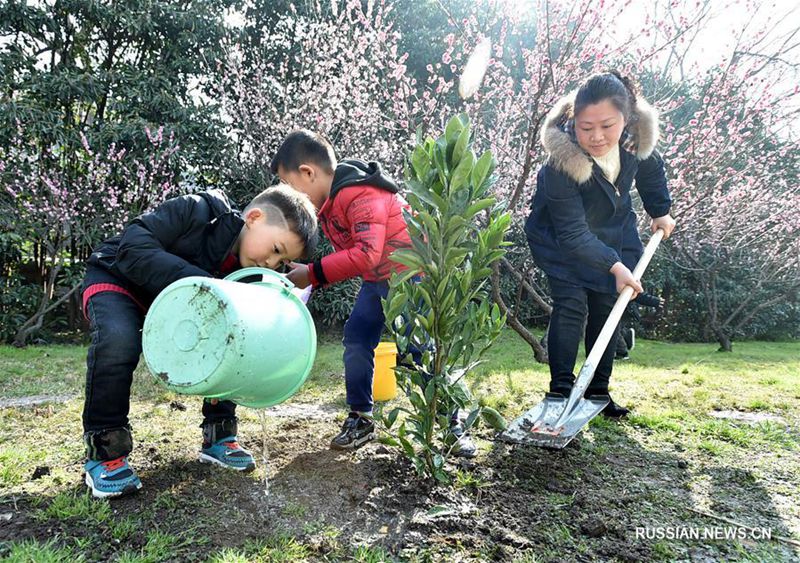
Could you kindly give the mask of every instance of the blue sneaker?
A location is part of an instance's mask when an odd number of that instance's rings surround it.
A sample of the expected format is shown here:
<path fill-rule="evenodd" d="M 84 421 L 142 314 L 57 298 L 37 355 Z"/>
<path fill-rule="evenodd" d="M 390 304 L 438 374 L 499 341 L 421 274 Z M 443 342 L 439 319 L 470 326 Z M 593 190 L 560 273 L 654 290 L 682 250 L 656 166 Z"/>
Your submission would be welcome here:
<path fill-rule="evenodd" d="M 94 498 L 110 498 L 119 497 L 137 492 L 142 487 L 142 483 L 127 461 L 126 455 L 108 461 L 90 460 L 85 463 L 84 468 L 86 473 L 85 482 L 92 492 Z"/>
<path fill-rule="evenodd" d="M 236 436 L 230 436 L 218 440 L 209 446 L 202 448 L 199 454 L 199 461 L 202 463 L 212 463 L 230 469 L 247 473 L 255 470 L 255 462 L 253 457 L 249 451 L 244 449 L 238 444 Z"/>

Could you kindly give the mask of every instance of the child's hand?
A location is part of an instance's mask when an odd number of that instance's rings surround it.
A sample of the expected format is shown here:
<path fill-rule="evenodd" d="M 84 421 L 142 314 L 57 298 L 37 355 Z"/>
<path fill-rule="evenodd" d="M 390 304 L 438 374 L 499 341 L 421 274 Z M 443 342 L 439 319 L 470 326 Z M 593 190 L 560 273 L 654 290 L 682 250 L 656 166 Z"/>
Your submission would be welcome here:
<path fill-rule="evenodd" d="M 653 218 L 651 224 L 651 232 L 655 233 L 659 228 L 664 230 L 663 240 L 668 239 L 675 227 L 676 223 L 675 219 L 668 214 L 661 217 Z"/>
<path fill-rule="evenodd" d="M 621 262 L 617 262 L 611 267 L 610 271 L 615 277 L 617 293 L 621 293 L 626 286 L 630 286 L 634 289 L 634 293 L 630 300 L 636 299 L 635 298 L 644 291 L 639 281 L 634 278 L 632 272 Z"/>
<path fill-rule="evenodd" d="M 308 265 L 291 262 L 289 265 L 292 269 L 285 275 L 297 288 L 304 289 L 310 285 L 310 282 L 308 269 Z"/>

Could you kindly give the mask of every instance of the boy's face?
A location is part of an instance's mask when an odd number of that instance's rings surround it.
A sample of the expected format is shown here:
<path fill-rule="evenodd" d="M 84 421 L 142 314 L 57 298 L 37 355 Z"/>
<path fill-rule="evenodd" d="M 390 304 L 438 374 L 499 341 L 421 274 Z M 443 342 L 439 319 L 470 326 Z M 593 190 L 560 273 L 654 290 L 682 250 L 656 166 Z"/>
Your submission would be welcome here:
<path fill-rule="evenodd" d="M 239 261 L 242 267 L 250 267 L 259 266 L 274 269 L 283 264 L 297 259 L 302 256 L 304 249 L 301 239 L 298 235 L 285 226 L 267 223 L 264 212 L 258 208 L 252 208 L 245 215 L 246 226 L 239 244 Z"/>

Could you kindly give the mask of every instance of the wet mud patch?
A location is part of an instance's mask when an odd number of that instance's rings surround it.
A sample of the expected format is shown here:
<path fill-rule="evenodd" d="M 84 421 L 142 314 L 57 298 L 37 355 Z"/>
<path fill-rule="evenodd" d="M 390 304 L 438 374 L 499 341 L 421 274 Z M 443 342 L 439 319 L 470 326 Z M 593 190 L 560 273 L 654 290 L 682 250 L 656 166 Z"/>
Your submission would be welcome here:
<path fill-rule="evenodd" d="M 64 403 L 76 397 L 74 394 L 55 394 L 51 395 L 45 394 L 40 395 L 35 395 L 11 398 L 0 398 L 0 409 L 13 408 L 21 408 L 32 407 L 47 404 L 59 404 Z"/>
<path fill-rule="evenodd" d="M 180 400 L 137 412 L 139 420 L 152 420 L 159 430 L 134 432 L 136 443 L 132 458 L 145 486 L 139 494 L 108 503 L 109 515 L 47 516 L 46 510 L 56 501 L 50 493 L 0 495 L 0 516 L 11 514 L 7 521 L 0 521 L 0 542 L 81 538 L 89 560 L 111 561 L 126 553 L 149 554 L 156 533 L 166 535 L 174 547 L 173 560 L 201 561 L 224 548 L 246 551 L 248 545 L 284 533 L 304 546 L 306 559 L 321 561 L 352 560 L 358 546 L 370 546 L 400 560 L 512 561 L 528 556 L 538 561 L 579 561 L 734 560 L 742 557 L 739 544 L 643 541 L 634 534 L 637 527 L 678 525 L 705 526 L 709 521 L 687 510 L 697 506 L 753 525 L 768 524 L 784 535 L 792 536 L 780 514 L 791 514 L 794 491 L 777 487 L 797 482 L 790 467 L 771 481 L 745 467 L 734 468 L 626 424 L 588 429 L 561 451 L 496 442 L 493 432 L 483 429 L 476 432 L 482 456 L 452 466 L 458 477 L 451 487 L 419 480 L 411 464 L 393 449 L 374 442 L 354 452 L 337 452 L 327 448 L 345 416 L 332 406 L 291 403 L 267 410 L 269 496 L 264 495 L 263 463 L 249 476 L 197 463 L 198 414 L 192 401 Z M 75 448 L 64 480 L 53 485 L 59 495 L 79 500 L 84 496 L 79 449 Z M 260 460 L 261 425 L 254 411 L 241 411 L 240 442 Z M 763 543 L 746 549 L 769 549 L 768 555 L 789 560 L 795 555 L 791 548 Z M 55 484 L 55 477 L 42 470 L 35 483 Z M 128 536 L 120 523 L 129 520 L 136 528 Z M 58 473 L 58 463 L 39 463 Z M 760 483 L 776 487 L 768 495 Z M 786 497 L 785 506 L 774 500 Z"/>

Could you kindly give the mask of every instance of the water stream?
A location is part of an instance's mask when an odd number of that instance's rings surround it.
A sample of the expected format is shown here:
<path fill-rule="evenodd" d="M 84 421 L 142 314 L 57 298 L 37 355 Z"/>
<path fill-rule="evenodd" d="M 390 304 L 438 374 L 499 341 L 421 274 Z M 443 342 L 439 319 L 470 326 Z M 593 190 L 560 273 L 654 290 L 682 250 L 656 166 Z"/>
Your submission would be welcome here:
<path fill-rule="evenodd" d="M 264 495 L 268 503 L 270 493 L 269 472 L 270 472 L 267 442 L 268 431 L 267 426 L 267 414 L 265 409 L 258 409 L 258 412 L 261 423 L 262 435 L 261 454 L 264 471 Z"/>

